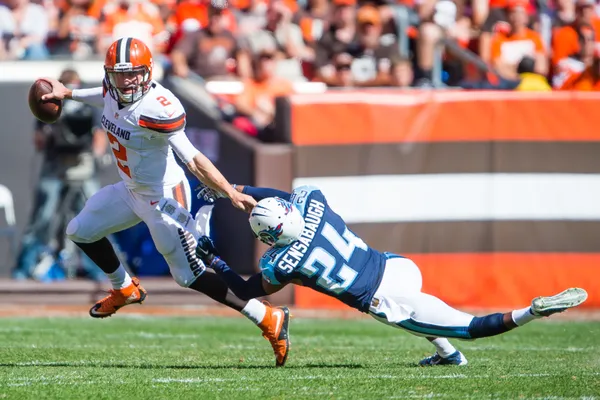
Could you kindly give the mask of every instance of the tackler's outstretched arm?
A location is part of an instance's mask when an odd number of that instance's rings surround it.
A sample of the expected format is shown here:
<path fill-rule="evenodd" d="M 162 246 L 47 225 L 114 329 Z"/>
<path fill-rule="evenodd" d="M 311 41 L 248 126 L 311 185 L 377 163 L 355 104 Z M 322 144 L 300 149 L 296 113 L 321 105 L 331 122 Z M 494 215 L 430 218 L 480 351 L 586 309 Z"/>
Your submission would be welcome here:
<path fill-rule="evenodd" d="M 236 190 L 240 192 L 248 195 L 252 197 L 257 201 L 259 201 L 265 198 L 274 197 L 278 197 L 285 200 L 290 201 L 291 193 L 271 188 L 266 188 L 256 187 L 245 185 L 236 185 Z"/>
<path fill-rule="evenodd" d="M 234 271 L 217 255 L 217 251 L 211 239 L 206 236 L 204 236 L 199 239 L 196 251 L 197 256 L 205 263 L 207 267 L 213 269 L 225 282 L 231 291 L 238 297 L 243 300 L 248 300 L 274 293 L 280 290 L 284 285 L 274 285 L 266 281 L 260 272 L 246 280 L 240 276 Z"/>

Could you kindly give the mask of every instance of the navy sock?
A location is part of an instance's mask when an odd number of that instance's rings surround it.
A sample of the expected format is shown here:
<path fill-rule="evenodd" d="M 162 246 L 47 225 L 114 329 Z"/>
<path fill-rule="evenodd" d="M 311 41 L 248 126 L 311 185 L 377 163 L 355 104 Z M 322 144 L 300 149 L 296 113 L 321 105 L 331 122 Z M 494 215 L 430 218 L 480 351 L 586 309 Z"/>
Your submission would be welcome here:
<path fill-rule="evenodd" d="M 470 324 L 468 328 L 469 333 L 472 339 L 487 337 L 497 335 L 508 331 L 509 329 L 504 323 L 503 319 L 504 315 L 501 313 L 495 313 L 497 314 L 492 314 L 482 317 L 474 317 Z"/>

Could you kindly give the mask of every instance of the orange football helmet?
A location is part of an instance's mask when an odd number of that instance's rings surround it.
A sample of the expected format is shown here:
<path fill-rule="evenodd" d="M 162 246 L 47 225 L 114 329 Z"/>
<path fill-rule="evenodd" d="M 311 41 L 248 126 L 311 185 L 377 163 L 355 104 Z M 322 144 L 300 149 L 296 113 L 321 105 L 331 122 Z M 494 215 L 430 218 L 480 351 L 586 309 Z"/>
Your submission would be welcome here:
<path fill-rule="evenodd" d="M 129 37 L 125 37 L 117 40 L 110 46 L 107 52 L 104 65 L 106 86 L 111 96 L 117 101 L 121 103 L 128 104 L 134 103 L 142 98 L 142 97 L 150 88 L 152 76 L 153 62 L 152 55 L 149 49 L 141 40 Z"/>

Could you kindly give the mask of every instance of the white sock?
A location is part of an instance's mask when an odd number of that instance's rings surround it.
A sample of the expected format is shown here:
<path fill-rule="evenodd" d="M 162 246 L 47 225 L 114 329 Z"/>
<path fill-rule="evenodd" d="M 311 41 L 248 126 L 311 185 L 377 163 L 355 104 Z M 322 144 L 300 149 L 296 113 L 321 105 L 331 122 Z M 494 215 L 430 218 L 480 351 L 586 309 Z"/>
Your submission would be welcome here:
<path fill-rule="evenodd" d="M 531 307 L 527 307 L 522 309 L 517 310 L 513 310 L 511 315 L 512 319 L 516 325 L 521 326 L 535 319 L 542 318 L 539 316 L 533 315 L 531 312 Z"/>
<path fill-rule="evenodd" d="M 255 299 L 251 299 L 243 309 L 241 312 L 244 315 L 256 324 L 260 324 L 263 320 L 266 314 L 266 306 L 259 301 Z"/>
<path fill-rule="evenodd" d="M 106 274 L 111 282 L 113 289 L 117 289 L 116 290 L 125 288 L 131 285 L 132 281 L 130 276 L 125 269 L 121 263 L 116 271 L 112 273 Z"/>
<path fill-rule="evenodd" d="M 441 357 L 446 358 L 448 357 L 457 351 L 455 347 L 445 338 L 438 338 L 429 341 L 436 347 L 437 352 Z"/>

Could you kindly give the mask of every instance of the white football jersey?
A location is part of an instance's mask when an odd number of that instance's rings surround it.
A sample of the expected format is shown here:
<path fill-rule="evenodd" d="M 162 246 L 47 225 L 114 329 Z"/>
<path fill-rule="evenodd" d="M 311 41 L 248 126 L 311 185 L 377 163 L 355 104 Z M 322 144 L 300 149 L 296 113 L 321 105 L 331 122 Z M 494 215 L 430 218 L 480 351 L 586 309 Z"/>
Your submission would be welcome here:
<path fill-rule="evenodd" d="M 140 100 L 130 105 L 122 107 L 112 98 L 108 92 L 104 92 L 104 105 L 101 123 L 107 134 L 120 175 L 127 187 L 141 194 L 162 193 L 165 186 L 176 185 L 186 178 L 183 169 L 177 164 L 171 147 L 168 141 L 169 136 L 176 134 L 184 130 L 186 122 L 185 110 L 173 93 L 158 83 L 153 81 L 149 90 Z"/>

